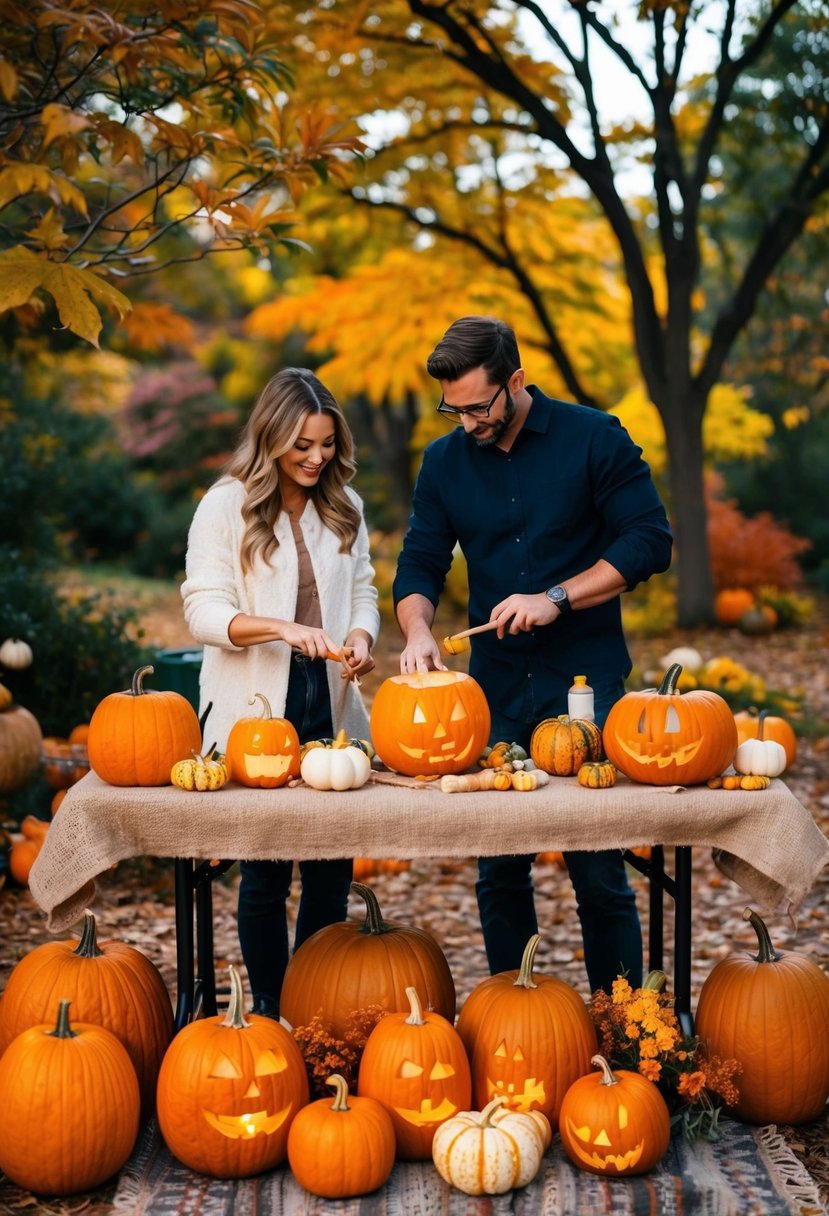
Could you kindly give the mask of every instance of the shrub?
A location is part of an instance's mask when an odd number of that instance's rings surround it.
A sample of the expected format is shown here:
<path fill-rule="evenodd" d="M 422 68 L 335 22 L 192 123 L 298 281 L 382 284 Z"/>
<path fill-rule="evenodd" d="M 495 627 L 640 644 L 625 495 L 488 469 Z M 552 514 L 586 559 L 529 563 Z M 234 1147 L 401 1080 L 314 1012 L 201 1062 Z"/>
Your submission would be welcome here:
<path fill-rule="evenodd" d="M 769 585 L 781 590 L 791 590 L 802 583 L 803 577 L 798 557 L 811 548 L 811 541 L 795 535 L 766 510 L 750 518 L 742 513 L 733 499 L 724 501 L 717 496 L 721 491 L 723 482 L 719 475 L 710 475 L 708 482 L 707 502 L 708 516 L 708 533 L 714 590 L 738 587 L 752 589 Z"/>

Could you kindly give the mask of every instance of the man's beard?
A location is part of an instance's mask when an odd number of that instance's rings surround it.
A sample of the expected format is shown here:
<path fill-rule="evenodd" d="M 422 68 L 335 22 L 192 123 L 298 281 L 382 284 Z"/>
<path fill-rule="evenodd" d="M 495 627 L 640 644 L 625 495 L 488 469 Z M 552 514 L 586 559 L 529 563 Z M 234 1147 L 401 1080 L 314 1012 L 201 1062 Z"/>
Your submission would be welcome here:
<path fill-rule="evenodd" d="M 509 427 L 515 416 L 516 408 L 512 396 L 508 394 L 502 419 L 494 423 L 489 434 L 482 438 L 475 438 L 476 444 L 480 447 L 491 446 L 497 443 Z"/>

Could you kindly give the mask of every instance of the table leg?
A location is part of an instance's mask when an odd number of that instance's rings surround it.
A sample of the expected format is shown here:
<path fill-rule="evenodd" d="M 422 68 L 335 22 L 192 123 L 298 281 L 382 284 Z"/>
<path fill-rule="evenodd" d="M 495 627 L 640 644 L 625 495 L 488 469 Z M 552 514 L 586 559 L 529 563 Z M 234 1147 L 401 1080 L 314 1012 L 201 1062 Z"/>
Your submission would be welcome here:
<path fill-rule="evenodd" d="M 664 893 L 665 889 L 664 850 L 662 846 L 652 846 L 649 872 L 649 970 L 662 970 L 664 957 Z"/>
<path fill-rule="evenodd" d="M 176 858 L 174 862 L 175 888 L 175 914 L 177 993 L 177 1003 L 174 1022 L 175 1030 L 179 1030 L 192 1019 L 194 1003 L 194 864 L 191 858 Z"/>
<path fill-rule="evenodd" d="M 675 846 L 675 975 L 676 1012 L 684 1033 L 693 1035 L 693 1019 L 691 1011 L 691 944 L 692 922 L 692 848 L 688 846 Z"/>

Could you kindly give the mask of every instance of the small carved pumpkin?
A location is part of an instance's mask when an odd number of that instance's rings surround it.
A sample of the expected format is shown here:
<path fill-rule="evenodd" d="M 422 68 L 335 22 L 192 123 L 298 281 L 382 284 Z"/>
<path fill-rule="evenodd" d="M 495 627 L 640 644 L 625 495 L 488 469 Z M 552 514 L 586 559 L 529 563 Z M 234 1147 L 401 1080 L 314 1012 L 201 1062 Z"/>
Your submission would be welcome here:
<path fill-rule="evenodd" d="M 657 1087 L 639 1073 L 627 1070 L 612 1070 L 602 1055 L 595 1055 L 590 1062 L 601 1071 L 578 1078 L 568 1090 L 562 1102 L 559 1124 L 562 1145 L 570 1160 L 579 1168 L 593 1173 L 624 1177 L 645 1173 L 658 1163 L 667 1149 L 670 1139 L 670 1115 L 665 1102 Z"/>
<path fill-rule="evenodd" d="M 336 1090 L 334 1102 L 324 1097 L 305 1106 L 294 1119 L 288 1137 L 288 1160 L 292 1171 L 299 1184 L 312 1194 L 325 1198 L 344 1199 L 373 1192 L 385 1183 L 394 1168 L 395 1136 L 393 1124 L 386 1108 L 373 1098 L 349 1095 L 346 1082 L 340 1074 L 331 1074 L 326 1083 Z"/>
<path fill-rule="evenodd" d="M 289 1127 L 297 1112 L 308 1102 L 308 1080 L 303 1058 L 291 1034 L 277 1020 L 259 1015 L 244 1016 L 241 981 L 235 969 L 230 967 L 231 997 L 226 1015 L 197 1020 L 186 1025 L 174 1038 L 162 1062 L 158 1084 L 158 1122 L 169 1149 L 189 1168 L 217 1178 L 245 1178 L 276 1166 L 286 1158 Z"/>
<path fill-rule="evenodd" d="M 70 1000 L 53 1001 L 57 1020 L 31 1027 L 17 1036 L 0 1059 L 0 1168 L 16 1186 L 44 1195 L 66 1195 L 96 1189 L 120 1170 L 132 1151 L 139 1127 L 139 1085 L 127 1051 L 111 1031 L 91 1023 L 69 1021 Z"/>
<path fill-rule="evenodd" d="M 471 1063 L 474 1104 L 480 1108 L 496 1096 L 504 1097 L 510 1109 L 526 1112 L 540 1110 L 555 1128 L 562 1098 L 572 1082 L 587 1071 L 597 1045 L 595 1029 L 583 999 L 569 984 L 551 976 L 535 974 L 532 967 L 541 936 L 535 934 L 527 944 L 520 969 L 500 973 L 480 982 L 463 1005 L 457 1025 Z"/>
<path fill-rule="evenodd" d="M 547 1139 L 541 1124 L 543 1116 L 527 1114 L 504 1108 L 504 1097 L 498 1096 L 488 1103 L 483 1110 L 462 1112 L 442 1124 L 435 1134 L 432 1154 L 435 1167 L 446 1182 L 469 1195 L 498 1194 L 527 1185 L 537 1175 L 546 1147 Z"/>
<path fill-rule="evenodd" d="M 326 926 L 308 938 L 290 958 L 280 997 L 280 1012 L 293 1027 L 307 1025 L 318 1012 L 334 1038 L 344 1038 L 353 1012 L 377 1004 L 390 1012 L 410 1010 L 406 989 L 413 985 L 429 1007 L 454 1023 L 456 998 L 454 984 L 448 964 L 435 938 L 425 930 L 398 922 L 384 920 L 374 892 L 362 883 L 352 883 L 351 890 L 366 902 L 365 923 L 349 920 Z"/>
<path fill-rule="evenodd" d="M 178 692 L 143 689 L 144 678 L 154 672 L 153 666 L 144 666 L 135 671 L 129 690 L 108 694 L 97 706 L 90 721 L 87 745 L 90 765 L 101 779 L 115 786 L 157 786 L 169 784 L 172 764 L 201 746 L 201 732 L 197 715 L 189 701 Z"/>
<path fill-rule="evenodd" d="M 607 757 L 631 780 L 653 785 L 700 784 L 721 773 L 732 763 L 737 746 L 737 732 L 732 712 L 724 699 L 714 691 L 699 689 L 680 694 L 675 687 L 682 668 L 676 663 L 667 671 L 659 688 L 628 692 L 612 706 L 604 726 L 603 737 Z"/>
<path fill-rule="evenodd" d="M 737 1059 L 744 1066 L 738 1082 L 740 1097 L 733 1111 L 739 1118 L 754 1124 L 800 1124 L 822 1116 L 829 1093 L 829 978 L 817 963 L 804 955 L 776 951 L 763 920 L 748 907 L 743 914 L 756 932 L 760 950 L 756 956 L 746 951 L 730 954 L 715 965 L 701 987 L 694 1028 L 710 1055 Z"/>
<path fill-rule="evenodd" d="M 584 762 L 598 760 L 602 754 L 602 731 L 593 721 L 571 718 L 564 714 L 556 717 L 544 719 L 534 728 L 530 743 L 530 755 L 536 765 L 547 773 L 559 776 L 569 776 L 577 774 Z"/>
<path fill-rule="evenodd" d="M 411 1006 L 410 1013 L 391 1013 L 380 1020 L 370 1034 L 360 1061 L 358 1090 L 361 1095 L 377 1098 L 388 1110 L 395 1128 L 398 1158 L 405 1160 L 430 1159 L 435 1130 L 448 1119 L 471 1105 L 471 1080 L 469 1064 L 463 1042 L 450 1022 L 433 1011 L 423 1012 L 415 987 L 405 989 Z"/>
<path fill-rule="evenodd" d="M 490 730 L 490 713 L 483 690 L 473 678 L 462 672 L 430 671 L 392 676 L 382 683 L 375 696 L 371 711 L 371 736 L 379 757 L 388 768 L 410 776 L 451 774 L 463 772 L 475 763 L 488 739 Z"/>
<path fill-rule="evenodd" d="M 239 719 L 231 728 L 226 751 L 226 761 L 231 779 L 246 786 L 272 789 L 280 787 L 300 774 L 300 747 L 298 735 L 292 723 L 284 718 L 273 718 L 267 698 L 261 693 L 256 693 L 250 702 L 261 701 L 263 709 L 262 716 Z"/>

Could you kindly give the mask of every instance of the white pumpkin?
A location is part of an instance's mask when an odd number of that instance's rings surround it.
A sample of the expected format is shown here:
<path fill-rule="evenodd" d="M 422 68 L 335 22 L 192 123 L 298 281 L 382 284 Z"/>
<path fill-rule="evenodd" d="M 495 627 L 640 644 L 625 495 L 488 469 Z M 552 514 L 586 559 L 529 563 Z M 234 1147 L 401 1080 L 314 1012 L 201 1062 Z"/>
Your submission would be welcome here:
<path fill-rule="evenodd" d="M 433 1139 L 432 1154 L 435 1167 L 446 1182 L 469 1195 L 501 1194 L 529 1183 L 537 1174 L 548 1142 L 540 1122 L 542 1118 L 504 1108 L 505 1097 L 498 1095 L 480 1112 L 461 1112 L 439 1126 Z"/>
<path fill-rule="evenodd" d="M 681 646 L 673 649 L 659 661 L 665 671 L 674 664 L 679 664 L 686 672 L 695 673 L 703 667 L 704 661 L 698 650 L 689 646 Z"/>
<path fill-rule="evenodd" d="M 732 764 L 738 773 L 774 777 L 779 775 L 785 770 L 787 763 L 786 751 L 782 745 L 776 741 L 753 738 L 744 740 L 738 747 Z"/>
<path fill-rule="evenodd" d="M 33 659 L 33 652 L 28 643 L 23 640 L 14 638 L 7 638 L 0 647 L 0 664 L 11 670 L 21 670 L 31 666 Z"/>
<path fill-rule="evenodd" d="M 301 762 L 300 773 L 303 780 L 310 786 L 319 790 L 344 790 L 358 788 L 367 783 L 371 769 L 371 761 L 361 749 L 350 745 L 344 747 L 336 746 L 330 747 L 314 747 L 308 750 Z"/>

